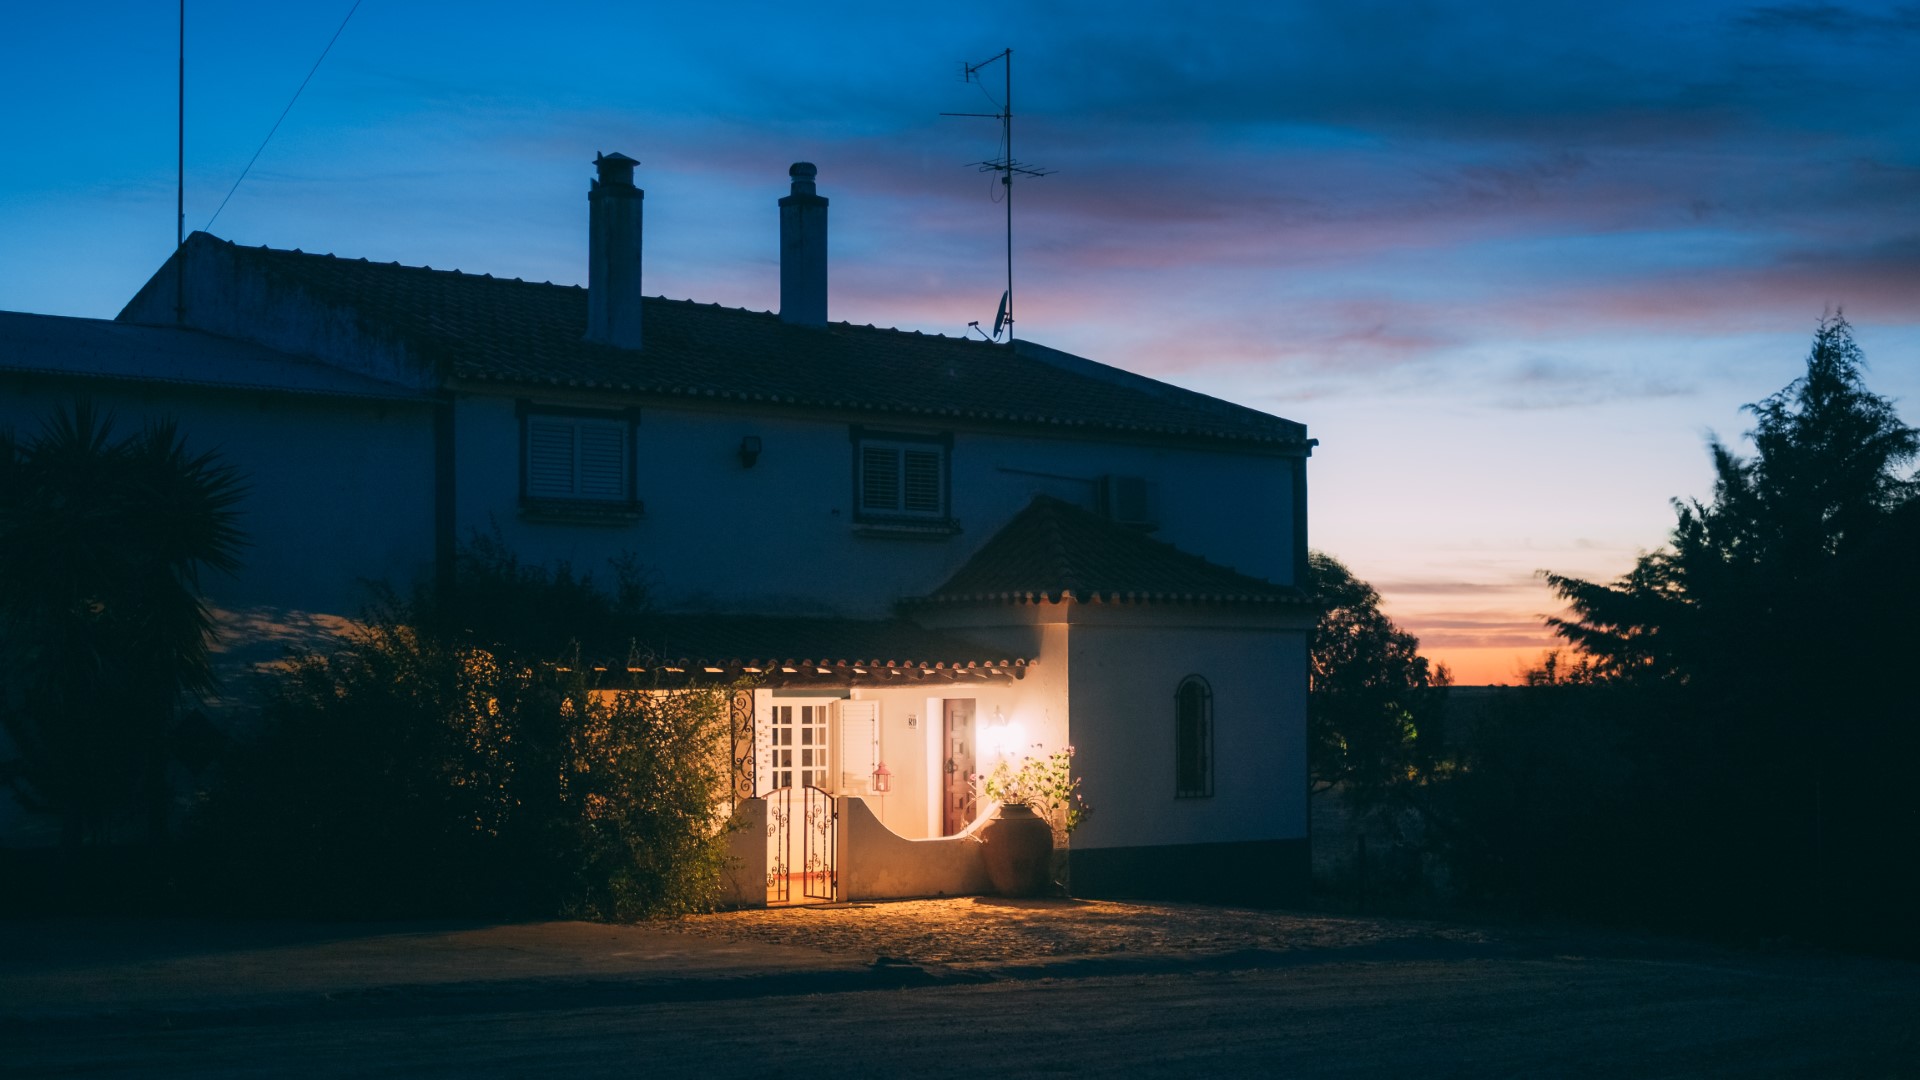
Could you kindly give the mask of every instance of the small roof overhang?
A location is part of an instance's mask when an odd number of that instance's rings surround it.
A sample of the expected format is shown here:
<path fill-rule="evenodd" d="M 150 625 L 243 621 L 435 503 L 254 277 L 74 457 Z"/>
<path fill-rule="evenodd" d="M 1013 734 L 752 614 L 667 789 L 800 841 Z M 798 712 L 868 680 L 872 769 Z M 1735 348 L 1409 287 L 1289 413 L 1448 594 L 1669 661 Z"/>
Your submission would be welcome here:
<path fill-rule="evenodd" d="M 1010 682 L 1021 678 L 1034 658 L 934 631 L 902 619 L 866 620 L 815 617 L 714 614 L 649 615 L 625 659 L 596 661 L 590 665 L 609 687 L 725 683 L 746 678 L 764 687 L 876 687 L 930 684 Z"/>

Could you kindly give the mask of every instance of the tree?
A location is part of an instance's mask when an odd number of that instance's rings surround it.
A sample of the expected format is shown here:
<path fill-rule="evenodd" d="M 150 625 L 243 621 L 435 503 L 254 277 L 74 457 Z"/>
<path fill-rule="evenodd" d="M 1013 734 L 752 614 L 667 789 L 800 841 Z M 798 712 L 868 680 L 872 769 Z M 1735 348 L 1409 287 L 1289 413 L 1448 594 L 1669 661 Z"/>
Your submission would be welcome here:
<path fill-rule="evenodd" d="M 1892 404 L 1864 386 L 1865 360 L 1845 319 L 1837 314 L 1820 320 L 1802 377 L 1745 410 L 1755 417 L 1753 458 L 1744 458 L 1716 440 L 1709 444 L 1716 476 L 1711 502 L 1675 500 L 1676 522 L 1667 547 L 1642 555 L 1629 573 L 1609 584 L 1548 573 L 1544 575 L 1571 613 L 1549 621 L 1604 683 L 1636 690 L 1621 720 L 1640 793 L 1636 823 L 1654 876 L 1703 907 L 1731 906 L 1773 924 L 1835 909 L 1881 910 L 1890 892 L 1877 871 L 1895 861 L 1911 868 L 1915 819 L 1904 773 L 1914 764 L 1916 696 L 1902 668 L 1920 645 L 1909 603 L 1920 488 L 1908 467 L 1920 453 L 1920 431 L 1901 422 Z"/>
<path fill-rule="evenodd" d="M 1546 580 L 1574 614 L 1548 622 L 1606 678 L 1664 680 L 1712 679 L 1730 660 L 1743 681 L 1766 632 L 1786 623 L 1803 628 L 1823 599 L 1815 595 L 1834 559 L 1872 533 L 1920 489 L 1901 469 L 1920 455 L 1920 431 L 1901 422 L 1892 404 L 1864 386 L 1864 359 L 1843 316 L 1835 313 L 1818 324 L 1805 375 L 1747 410 L 1757 418 L 1754 459 L 1743 459 L 1717 440 L 1710 441 L 1716 480 L 1712 502 L 1674 501 L 1677 519 L 1668 548 L 1643 555 L 1629 573 L 1610 585 L 1547 572 Z"/>
<path fill-rule="evenodd" d="M 1357 804 L 1368 804 L 1413 778 L 1432 754 L 1441 692 L 1451 681 L 1444 665 L 1436 667 L 1418 653 L 1418 638 L 1400 628 L 1380 610 L 1380 595 L 1335 558 L 1317 550 L 1308 559 L 1313 591 L 1323 606 L 1310 643 L 1309 767 L 1312 784 L 1321 789 L 1341 785 Z"/>
<path fill-rule="evenodd" d="M 116 442 L 111 421 L 83 401 L 53 415 L 38 435 L 23 440 L 0 431 L 0 648 L 0 719 L 17 755 L 6 772 L 9 786 L 26 807 L 58 814 L 68 846 L 99 836 L 114 818 L 144 807 L 153 836 L 165 835 L 166 771 L 181 696 L 208 694 L 215 688 L 209 653 L 216 629 L 198 590 L 202 570 L 233 571 L 243 542 L 235 508 L 244 491 L 236 472 L 213 452 L 191 453 L 173 423 L 161 421 Z"/>

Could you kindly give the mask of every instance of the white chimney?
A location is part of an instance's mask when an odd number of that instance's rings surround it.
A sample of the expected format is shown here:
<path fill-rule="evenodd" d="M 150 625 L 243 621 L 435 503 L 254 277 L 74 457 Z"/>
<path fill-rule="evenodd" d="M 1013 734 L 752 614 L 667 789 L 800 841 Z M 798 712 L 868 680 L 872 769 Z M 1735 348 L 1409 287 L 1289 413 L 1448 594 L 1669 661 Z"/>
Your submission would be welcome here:
<path fill-rule="evenodd" d="M 589 308 L 586 340 L 639 350 L 642 343 L 642 215 L 644 192 L 633 184 L 633 171 L 638 161 L 617 152 L 603 156 L 596 153 L 597 179 L 591 182 L 589 194 L 590 216 L 588 298 Z"/>
<path fill-rule="evenodd" d="M 781 259 L 780 282 L 780 320 L 791 324 L 824 327 L 827 321 L 827 216 L 829 200 L 816 194 L 815 179 L 818 170 L 812 163 L 800 162 L 790 167 L 791 193 L 779 200 Z"/>

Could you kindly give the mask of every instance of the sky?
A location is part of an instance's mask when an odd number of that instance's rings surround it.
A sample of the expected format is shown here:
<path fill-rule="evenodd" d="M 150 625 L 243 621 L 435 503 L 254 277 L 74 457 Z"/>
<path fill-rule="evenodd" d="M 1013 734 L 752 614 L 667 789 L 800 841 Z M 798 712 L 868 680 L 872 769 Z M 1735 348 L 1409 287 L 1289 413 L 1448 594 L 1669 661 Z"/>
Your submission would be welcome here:
<path fill-rule="evenodd" d="M 189 6 L 185 193 L 188 226 L 239 242 L 574 284 L 585 282 L 585 190 L 596 151 L 631 154 L 647 194 L 646 292 L 764 310 L 777 306 L 776 209 L 791 161 L 813 161 L 832 207 L 830 318 L 952 334 L 992 318 L 1004 284 L 1004 218 L 989 177 L 969 165 L 998 154 L 998 124 L 938 114 L 997 110 L 1000 66 L 983 89 L 960 70 L 1013 48 L 1015 157 L 1056 171 L 1015 186 L 1015 281 L 1019 335 L 1305 423 L 1320 442 L 1310 466 L 1311 540 L 1378 588 L 1390 613 L 1464 684 L 1512 681 L 1555 643 L 1540 619 L 1559 610 L 1539 570 L 1611 579 L 1667 537 L 1674 498 L 1710 497 L 1709 437 L 1740 447 L 1753 403 L 1795 379 L 1822 313 L 1843 306 L 1870 363 L 1869 386 L 1920 418 L 1920 5 L 1815 3 L 1084 3 L 997 5 L 363 1 L 250 173 L 213 216 L 353 3 L 197 1 Z M 19 6 L 0 47 L 0 309 L 110 318 L 165 259 L 174 241 L 177 9 L 169 3 Z"/>

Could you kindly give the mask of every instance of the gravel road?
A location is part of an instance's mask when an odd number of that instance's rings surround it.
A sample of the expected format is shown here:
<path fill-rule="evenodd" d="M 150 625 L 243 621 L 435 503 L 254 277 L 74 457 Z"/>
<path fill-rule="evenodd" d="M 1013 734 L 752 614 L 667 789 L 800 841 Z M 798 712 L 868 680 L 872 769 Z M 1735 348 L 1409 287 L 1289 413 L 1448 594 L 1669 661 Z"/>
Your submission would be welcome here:
<path fill-rule="evenodd" d="M 36 1076 L 632 1075 L 705 1077 L 1126 1075 L 1131 1076 L 1920 1076 L 1920 965 L 1803 951 L 1750 952 L 1618 935 L 1460 928 L 1434 924 L 1121 904 L 1050 917 L 1041 909 L 943 901 L 930 910 L 891 905 L 726 917 L 628 930 L 570 924 L 394 934 L 274 947 L 252 937 L 231 962 L 214 945 L 196 949 L 189 961 L 161 949 L 95 949 L 81 966 L 63 965 L 43 938 L 32 962 L 0 963 L 0 1074 Z M 90 979 L 99 983 L 81 1008 L 48 1011 L 27 999 L 37 984 L 71 994 Z M 246 984 L 202 985 L 274 965 L 287 992 L 269 1000 Z M 136 1005 L 111 1008 L 116 979 L 144 987 Z M 424 955 L 434 958 L 434 982 L 406 980 Z M 1123 931 L 1168 943 L 1149 949 L 1121 943 Z M 1024 935 L 1026 956 L 1008 952 L 1006 935 Z M 197 987 L 200 1005 L 170 1007 Z"/>

